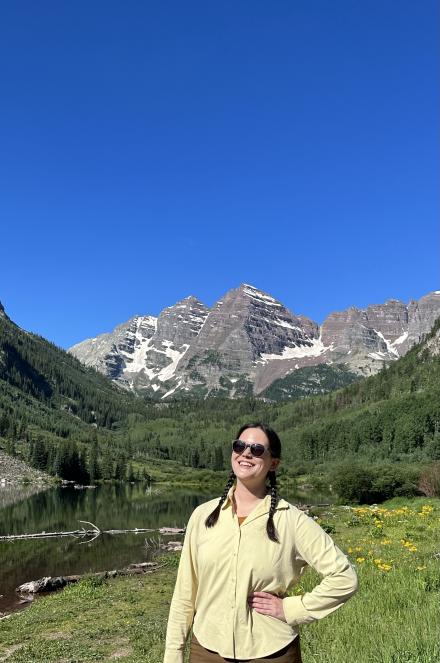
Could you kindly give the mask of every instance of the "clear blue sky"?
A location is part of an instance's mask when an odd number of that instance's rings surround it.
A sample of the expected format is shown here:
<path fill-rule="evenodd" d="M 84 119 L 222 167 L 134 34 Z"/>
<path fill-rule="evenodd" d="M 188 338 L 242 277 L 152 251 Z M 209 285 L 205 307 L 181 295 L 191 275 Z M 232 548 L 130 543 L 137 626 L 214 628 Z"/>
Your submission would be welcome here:
<path fill-rule="evenodd" d="M 330 311 L 382 302 L 393 296 L 407 301 L 439 288 L 438 166 L 439 126 L 438 48 L 439 14 L 437 0 L 352 0 L 208 1 L 80 0 L 73 2 L 21 0 L 1 3 L 0 10 L 0 188 L 0 299 L 15 322 L 65 347 L 111 328 L 137 313 L 154 314 L 192 293 L 211 306 L 225 291 L 246 281 L 277 297 L 295 313 L 304 313 L 320 323 Z"/>

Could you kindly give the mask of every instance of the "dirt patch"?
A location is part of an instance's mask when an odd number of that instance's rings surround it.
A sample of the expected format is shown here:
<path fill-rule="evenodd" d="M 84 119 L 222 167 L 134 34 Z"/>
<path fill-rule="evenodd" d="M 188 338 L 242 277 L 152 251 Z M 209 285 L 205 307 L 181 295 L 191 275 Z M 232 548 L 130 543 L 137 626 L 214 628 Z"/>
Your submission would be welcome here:
<path fill-rule="evenodd" d="M 14 645 L 5 650 L 7 651 L 5 651 L 1 656 L 0 654 L 0 662 L 7 661 L 10 656 L 15 652 L 20 649 L 23 645 Z"/>
<path fill-rule="evenodd" d="M 124 647 L 114 652 L 110 655 L 110 659 L 114 660 L 124 658 L 132 654 L 134 652 L 133 651 L 131 647 Z"/>

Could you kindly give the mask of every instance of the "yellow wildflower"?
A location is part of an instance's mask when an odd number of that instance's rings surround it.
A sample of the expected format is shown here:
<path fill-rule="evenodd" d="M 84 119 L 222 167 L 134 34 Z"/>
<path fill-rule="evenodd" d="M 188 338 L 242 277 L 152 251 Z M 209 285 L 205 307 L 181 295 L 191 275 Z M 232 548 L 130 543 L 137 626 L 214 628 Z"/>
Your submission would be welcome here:
<path fill-rule="evenodd" d="M 365 558 L 364 557 L 357 557 L 356 560 L 356 562 L 360 564 L 361 562 L 362 564 L 365 560 Z"/>

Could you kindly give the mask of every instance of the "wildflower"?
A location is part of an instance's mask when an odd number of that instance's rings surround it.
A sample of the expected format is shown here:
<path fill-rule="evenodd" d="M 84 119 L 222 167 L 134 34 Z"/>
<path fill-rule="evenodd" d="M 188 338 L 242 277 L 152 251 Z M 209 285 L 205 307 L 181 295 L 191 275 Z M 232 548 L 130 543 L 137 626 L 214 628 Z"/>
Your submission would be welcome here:
<path fill-rule="evenodd" d="M 363 557 L 357 557 L 356 560 L 356 562 L 360 564 L 364 562 L 365 560 L 365 558 Z"/>
<path fill-rule="evenodd" d="M 380 564 L 378 564 L 378 568 L 383 571 L 387 572 L 391 570 L 392 566 L 390 564 L 382 563 Z"/>
<path fill-rule="evenodd" d="M 426 569 L 427 568 L 426 565 L 420 565 L 422 566 L 417 566 L 416 569 L 417 571 L 421 571 Z"/>

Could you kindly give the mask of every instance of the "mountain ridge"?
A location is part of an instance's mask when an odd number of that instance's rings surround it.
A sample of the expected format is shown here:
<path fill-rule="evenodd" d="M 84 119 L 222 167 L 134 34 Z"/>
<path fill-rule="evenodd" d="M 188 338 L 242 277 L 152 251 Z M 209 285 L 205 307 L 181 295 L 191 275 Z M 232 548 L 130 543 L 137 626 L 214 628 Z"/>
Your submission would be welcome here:
<path fill-rule="evenodd" d="M 185 396 L 206 397 L 210 395 L 237 397 L 249 395 L 264 396 L 266 390 L 277 380 L 282 380 L 295 371 L 310 366 L 336 366 L 335 375 L 341 376 L 340 367 L 348 369 L 352 381 L 376 373 L 386 364 L 402 356 L 429 331 L 440 314 L 440 291 L 434 291 L 417 300 L 405 304 L 397 299 L 389 299 L 383 304 L 373 304 L 364 309 L 354 306 L 339 312 L 330 313 L 321 325 L 304 315 L 296 315 L 269 294 L 246 283 L 228 291 L 209 309 L 193 294 L 164 309 L 159 316 L 135 316 L 112 331 L 78 343 L 67 350 L 81 361 L 95 368 L 127 388 L 160 400 Z M 342 384 L 346 384 L 347 374 L 345 370 Z M 315 393 L 316 383 L 309 393 Z"/>

